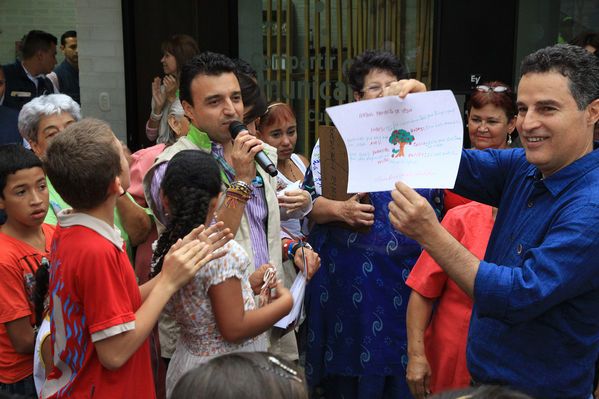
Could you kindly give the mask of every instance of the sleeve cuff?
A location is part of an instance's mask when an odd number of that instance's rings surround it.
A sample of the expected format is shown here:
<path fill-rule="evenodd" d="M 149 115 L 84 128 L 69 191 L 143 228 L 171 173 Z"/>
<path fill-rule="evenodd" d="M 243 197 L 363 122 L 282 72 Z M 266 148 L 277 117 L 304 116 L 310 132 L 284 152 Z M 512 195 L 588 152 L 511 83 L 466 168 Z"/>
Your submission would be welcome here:
<path fill-rule="evenodd" d="M 509 268 L 502 267 L 492 263 L 481 261 L 475 278 L 474 291 L 474 300 L 477 306 L 479 317 L 490 317 L 498 319 L 502 319 L 507 313 L 508 299 L 507 295 L 511 292 L 510 275 Z"/>
<path fill-rule="evenodd" d="M 112 337 L 113 336 L 135 329 L 135 321 L 131 321 L 125 323 L 113 326 L 96 332 L 91 334 L 91 338 L 92 342 L 95 342 Z"/>

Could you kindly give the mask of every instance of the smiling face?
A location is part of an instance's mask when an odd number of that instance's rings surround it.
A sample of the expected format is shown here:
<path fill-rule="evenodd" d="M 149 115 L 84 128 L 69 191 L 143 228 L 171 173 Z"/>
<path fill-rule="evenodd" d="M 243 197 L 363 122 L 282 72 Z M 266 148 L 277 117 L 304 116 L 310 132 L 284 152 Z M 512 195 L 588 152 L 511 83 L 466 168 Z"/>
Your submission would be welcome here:
<path fill-rule="evenodd" d="M 15 226 L 19 225 L 19 229 L 39 227 L 44 220 L 48 210 L 49 196 L 45 175 L 43 171 L 39 166 L 27 169 L 23 169 L 7 176 L 6 185 L 0 198 L 0 208 L 6 211 L 8 218 L 7 222 Z"/>
<path fill-rule="evenodd" d="M 168 52 L 164 52 L 162 59 L 161 57 L 161 61 L 163 68 L 164 74 L 167 75 L 176 75 L 177 73 L 177 64 L 175 56 Z"/>
<path fill-rule="evenodd" d="M 476 108 L 472 107 L 469 112 L 468 119 L 468 127 L 470 139 L 473 147 L 482 150 L 489 148 L 500 149 L 508 148 L 506 141 L 507 135 L 514 130 L 516 121 L 514 117 L 509 121 L 503 109 L 492 104 L 487 104 L 481 108 Z"/>
<path fill-rule="evenodd" d="M 364 84 L 362 88 L 362 93 L 354 92 L 354 97 L 356 101 L 371 99 L 381 97 L 383 93 L 383 89 L 399 79 L 389 71 L 381 69 L 373 68 L 364 78 Z"/>
<path fill-rule="evenodd" d="M 60 114 L 56 114 L 41 116 L 37 131 L 37 142 L 29 141 L 29 143 L 37 156 L 41 159 L 44 155 L 49 142 L 59 133 L 65 129 L 70 124 L 75 122 L 75 120 L 71 114 L 66 112 L 61 112 Z"/>
<path fill-rule="evenodd" d="M 193 100 L 193 106 L 186 101 L 182 102 L 186 114 L 200 131 L 207 133 L 211 140 L 220 143 L 225 143 L 232 140 L 228 128 L 231 121 L 242 121 L 244 109 L 239 83 L 234 73 L 228 72 L 216 76 L 199 74 L 191 81 L 191 96 Z"/>
<path fill-rule="evenodd" d="M 546 72 L 542 73 L 528 73 L 521 78 L 518 89 L 518 98 L 517 105 L 518 109 L 517 128 L 529 162 L 539 168 L 545 178 L 563 168 L 592 151 L 592 137 L 593 127 L 599 116 L 599 99 L 594 101 L 583 110 L 579 110 L 568 86 L 568 78 L 557 72 Z"/>

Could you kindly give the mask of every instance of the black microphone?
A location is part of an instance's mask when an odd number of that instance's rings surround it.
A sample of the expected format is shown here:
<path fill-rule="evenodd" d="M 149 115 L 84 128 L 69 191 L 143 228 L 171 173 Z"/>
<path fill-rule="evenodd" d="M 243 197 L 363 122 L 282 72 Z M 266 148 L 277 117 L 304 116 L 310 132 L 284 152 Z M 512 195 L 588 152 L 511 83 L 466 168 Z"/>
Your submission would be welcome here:
<path fill-rule="evenodd" d="M 270 175 L 274 177 L 277 176 L 278 172 L 275 166 L 271 160 L 263 150 L 255 154 L 255 161 Z M 238 121 L 232 121 L 229 126 L 229 132 L 234 140 L 238 134 L 243 131 L 248 131 L 247 127 L 242 123 Z"/>

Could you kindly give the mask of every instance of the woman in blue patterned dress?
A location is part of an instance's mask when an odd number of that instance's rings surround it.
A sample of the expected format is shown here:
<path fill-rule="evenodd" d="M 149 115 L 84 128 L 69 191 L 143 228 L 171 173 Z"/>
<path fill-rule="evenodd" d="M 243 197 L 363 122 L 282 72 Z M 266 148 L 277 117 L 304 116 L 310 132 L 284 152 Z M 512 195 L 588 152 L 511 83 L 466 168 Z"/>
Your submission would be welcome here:
<path fill-rule="evenodd" d="M 306 293 L 307 333 L 306 376 L 314 397 L 339 398 L 409 398 L 410 394 L 405 378 L 405 369 L 407 362 L 406 309 L 411 289 L 404 282 L 421 252 L 419 244 L 397 232 L 389 221 L 387 204 L 391 201 L 390 192 L 369 193 L 369 204 L 360 203 L 361 193 L 346 201 L 335 201 L 322 196 L 320 174 L 320 148 L 318 142 L 314 149 L 311 162 L 304 183 L 313 196 L 313 210 L 308 217 L 316 224 L 310 234 L 309 241 L 322 260 L 321 269 L 314 275 Z M 399 95 L 403 98 L 409 92 L 426 91 L 424 84 L 412 79 L 406 80 L 403 66 L 396 56 L 388 52 L 368 50 L 355 58 L 347 73 L 347 78 L 357 101 L 388 95 Z M 418 190 L 440 212 L 442 204 L 442 190 Z M 331 225 L 330 222 L 344 222 L 356 229 L 370 227 L 368 234 Z"/>

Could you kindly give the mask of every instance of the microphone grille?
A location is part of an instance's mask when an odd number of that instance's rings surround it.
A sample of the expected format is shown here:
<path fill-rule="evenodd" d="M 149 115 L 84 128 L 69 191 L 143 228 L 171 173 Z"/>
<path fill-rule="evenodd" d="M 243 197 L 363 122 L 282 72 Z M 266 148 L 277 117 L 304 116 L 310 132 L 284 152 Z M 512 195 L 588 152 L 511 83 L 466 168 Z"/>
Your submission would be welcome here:
<path fill-rule="evenodd" d="M 229 127 L 229 131 L 233 139 L 237 136 L 240 132 L 248 130 L 246 126 L 242 123 L 238 121 L 234 121 L 230 123 Z"/>

